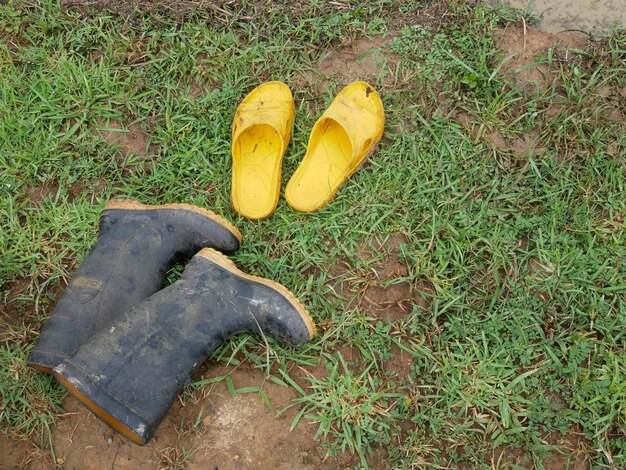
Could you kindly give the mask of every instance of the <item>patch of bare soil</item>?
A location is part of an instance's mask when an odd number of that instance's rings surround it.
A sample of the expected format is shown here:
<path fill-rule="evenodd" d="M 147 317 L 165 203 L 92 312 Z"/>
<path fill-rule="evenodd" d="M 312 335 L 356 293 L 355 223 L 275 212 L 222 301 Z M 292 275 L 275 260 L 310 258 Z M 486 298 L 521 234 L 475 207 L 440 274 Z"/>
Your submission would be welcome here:
<path fill-rule="evenodd" d="M 556 447 L 549 458 L 544 459 L 543 463 L 545 470 L 559 470 L 565 468 L 572 470 L 584 470 L 589 468 L 590 464 L 589 452 L 590 450 L 590 445 L 584 437 L 581 429 L 577 426 L 574 426 L 565 434 L 554 432 L 545 437 L 545 442 Z"/>
<path fill-rule="evenodd" d="M 448 116 L 463 126 L 468 133 L 476 141 L 484 141 L 497 152 L 500 165 L 508 169 L 525 165 L 530 154 L 537 156 L 544 154 L 547 149 L 540 145 L 540 134 L 541 124 L 535 129 L 528 134 L 520 137 L 512 141 L 506 139 L 497 130 L 489 130 L 479 119 L 463 111 L 457 110 L 453 110 Z M 472 200 L 482 198 L 481 192 L 478 192 L 472 196 Z"/>
<path fill-rule="evenodd" d="M 365 311 L 378 317 L 388 318 L 394 321 L 412 312 L 411 311 L 413 300 L 417 298 L 418 304 L 422 299 L 413 294 L 410 284 L 406 282 L 402 282 L 397 284 L 384 285 L 375 281 L 368 286 L 363 294 L 361 305 Z"/>
<path fill-rule="evenodd" d="M 2 299 L 4 303 L 19 301 L 22 296 L 29 294 L 32 282 L 32 279 L 29 277 L 25 277 L 25 278 L 17 280 L 11 283 L 2 286 L 3 294 L 3 299 Z"/>
<path fill-rule="evenodd" d="M 149 136 L 138 123 L 128 126 L 116 121 L 110 121 L 98 120 L 96 130 L 109 144 L 119 147 L 121 153 L 125 157 L 132 154 L 143 157 L 154 154 L 156 148 L 153 144 L 149 144 Z"/>
<path fill-rule="evenodd" d="M 360 297 L 360 306 L 366 314 L 379 318 L 385 318 L 395 321 L 400 319 L 411 313 L 414 305 L 428 309 L 429 303 L 426 297 L 422 295 L 421 286 L 405 280 L 409 274 L 409 267 L 407 263 L 400 259 L 400 246 L 408 241 L 405 236 L 399 234 L 391 237 L 384 243 L 374 242 L 374 250 L 366 244 L 358 255 L 359 259 L 367 266 L 367 270 L 361 274 L 365 279 L 365 286 Z"/>
<path fill-rule="evenodd" d="M 70 202 L 79 197 L 85 194 L 96 196 L 101 196 L 104 192 L 107 186 L 106 180 L 99 178 L 97 178 L 86 182 L 78 181 L 69 186 L 67 190 L 68 192 L 68 198 Z"/>
<path fill-rule="evenodd" d="M 40 204 L 44 199 L 48 199 L 54 197 L 57 193 L 59 189 L 58 185 L 51 183 L 47 184 L 43 184 L 38 186 L 28 186 L 26 189 L 26 197 L 32 207 Z"/>
<path fill-rule="evenodd" d="M 398 379 L 402 380 L 408 377 L 411 371 L 414 357 L 410 354 L 394 344 L 391 349 L 391 359 L 383 362 L 382 368 L 392 379 L 397 381 Z"/>
<path fill-rule="evenodd" d="M 406 235 L 396 234 L 383 241 L 375 240 L 370 244 L 364 242 L 353 260 L 344 259 L 328 268 L 333 279 L 329 283 L 338 296 L 345 299 L 343 309 L 350 309 L 358 307 L 365 316 L 394 324 L 394 329 L 402 335 L 402 321 L 409 320 L 414 311 L 422 311 L 430 308 L 430 297 L 432 292 L 427 282 L 409 280 L 410 272 L 408 263 L 401 259 L 401 247 L 408 242 Z M 413 362 L 413 356 L 399 347 L 394 342 L 391 346 L 391 358 L 380 362 L 378 367 L 399 385 L 410 373 Z M 363 357 L 358 347 L 344 344 L 339 350 L 351 369 L 358 371 L 369 365 L 370 361 Z"/>
<path fill-rule="evenodd" d="M 399 58 L 394 54 L 390 53 L 388 49 L 391 42 L 391 36 L 378 36 L 370 38 L 364 37 L 356 40 L 346 47 L 330 51 L 320 64 L 319 73 L 328 76 L 332 75 L 344 77 L 349 80 L 353 80 L 357 78 L 370 79 L 382 75 L 386 78 L 392 79 L 392 75 L 388 73 L 389 68 L 396 64 Z"/>
<path fill-rule="evenodd" d="M 0 468 L 7 469 L 18 469 L 27 468 L 31 470 L 45 470 L 55 468 L 52 464 L 52 459 L 48 453 L 36 447 L 28 441 L 15 441 L 0 433 Z"/>
<path fill-rule="evenodd" d="M 187 92 L 188 96 L 192 98 L 196 98 L 206 93 L 206 85 L 198 81 L 192 80 L 187 86 L 183 87 Z"/>
<path fill-rule="evenodd" d="M 541 19 L 540 27 L 545 30 L 554 33 L 567 30 L 578 30 L 588 32 L 594 35 L 601 35 L 609 31 L 612 25 L 626 23 L 626 11 L 622 0 L 593 0 L 583 1 L 561 0 L 505 0 L 509 5 L 517 8 L 524 9 L 530 7 L 532 12 Z"/>
<path fill-rule="evenodd" d="M 234 370 L 221 364 L 211 364 L 203 375 L 207 378 L 230 374 L 235 387 L 261 387 L 270 399 L 273 409 L 271 413 L 257 393 L 230 395 L 223 381 L 215 387 L 209 386 L 195 393 L 195 400 L 184 405 L 178 400 L 173 406 L 148 445 L 141 447 L 129 442 L 101 422 L 70 396 L 62 404 L 66 411 L 52 431 L 52 443 L 56 460 L 63 468 L 92 469 L 114 468 L 121 469 L 200 468 L 227 470 L 232 469 L 293 469 L 342 468 L 355 463 L 352 456 L 328 457 L 319 440 L 313 439 L 317 427 L 303 419 L 293 431 L 290 425 L 298 410 L 295 406 L 276 419 L 275 414 L 289 405 L 298 392 L 265 380 L 262 371 L 244 364 Z M 33 447 L 0 439 L 0 452 L 8 455 L 10 468 L 16 468 L 28 458 L 32 468 L 52 468 L 50 454 L 45 452 L 33 453 Z"/>
<path fill-rule="evenodd" d="M 6 339 L 11 336 L 8 333 L 13 331 L 13 326 L 21 325 L 26 330 L 30 330 L 30 326 L 36 322 L 37 315 L 31 301 L 32 293 L 32 279 L 27 277 L 2 286 L 0 293 L 0 330 L 5 330 L 0 333 L 0 340 Z"/>
<path fill-rule="evenodd" d="M 394 323 L 394 328 L 401 328 L 402 320 L 408 319 L 415 309 L 428 309 L 430 305 L 428 288 L 425 283 L 413 283 L 401 279 L 409 275 L 408 264 L 399 258 L 400 246 L 408 241 L 404 235 L 391 236 L 385 243 L 373 242 L 374 248 L 366 246 L 359 252 L 355 265 L 345 260 L 332 266 L 328 269 L 335 279 L 331 284 L 339 296 L 346 298 L 344 309 L 359 307 L 365 316 Z M 414 357 L 392 342 L 390 358 L 381 362 L 376 366 L 398 386 L 410 375 Z M 372 362 L 364 357 L 358 347 L 345 343 L 339 350 L 352 371 L 361 371 Z"/>
<path fill-rule="evenodd" d="M 330 77 L 339 78 L 344 86 L 356 80 L 362 80 L 374 83 L 383 83 L 382 89 L 393 86 L 394 77 L 393 70 L 399 59 L 396 55 L 390 52 L 392 36 L 363 37 L 358 39 L 347 45 L 338 45 L 323 57 L 317 69 L 305 72 L 299 87 L 315 88 L 320 94 L 328 91 Z"/>
<path fill-rule="evenodd" d="M 497 45 L 503 52 L 505 58 L 509 58 L 504 66 L 503 70 L 520 86 L 535 89 L 545 87 L 549 80 L 549 72 L 546 66 L 537 63 L 540 57 L 546 55 L 550 49 L 554 49 L 556 55 L 566 61 L 572 49 L 583 49 L 587 43 L 587 37 L 581 34 L 567 33 L 552 34 L 523 24 L 505 28 L 497 38 Z"/>
<path fill-rule="evenodd" d="M 44 200 L 49 199 L 54 199 L 59 192 L 60 186 L 55 183 L 46 183 L 36 186 L 30 185 L 25 188 L 23 199 L 32 209 L 41 205 Z M 97 196 L 101 195 L 106 188 L 107 182 L 101 178 L 97 178 L 87 181 L 78 181 L 66 187 L 68 199 L 71 202 L 81 195 L 86 194 Z M 120 142 L 113 140 L 118 137 L 108 134 L 104 137 L 108 141 L 120 145 Z M 120 147 L 123 154 L 126 155 L 132 152 L 124 143 Z"/>
<path fill-rule="evenodd" d="M 591 449 L 589 444 L 584 438 L 581 431 L 578 427 L 573 427 L 565 434 L 554 432 L 549 434 L 544 437 L 543 441 L 547 444 L 555 447 L 550 456 L 543 460 L 543 467 L 547 470 L 560 470 L 564 469 L 575 470 L 585 470 L 589 468 L 590 464 L 589 453 Z M 535 468 L 531 457 L 528 452 L 523 449 L 498 448 L 494 452 L 490 461 L 495 468 L 508 468 L 508 466 L 513 465 L 523 468 Z"/>

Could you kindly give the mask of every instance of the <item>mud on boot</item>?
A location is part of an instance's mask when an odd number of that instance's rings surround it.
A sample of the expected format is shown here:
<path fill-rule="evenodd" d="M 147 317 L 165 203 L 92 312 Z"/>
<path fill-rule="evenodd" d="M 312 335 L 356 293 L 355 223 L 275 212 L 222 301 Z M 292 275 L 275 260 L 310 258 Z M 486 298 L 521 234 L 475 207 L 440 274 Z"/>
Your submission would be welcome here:
<path fill-rule="evenodd" d="M 85 405 L 106 423 L 137 444 L 147 444 L 186 380 L 228 337 L 244 332 L 261 334 L 292 346 L 303 345 L 315 335 L 315 326 L 307 311 L 291 292 L 278 283 L 242 273 L 226 256 L 211 249 L 204 249 L 191 260 L 179 280 L 155 294 L 129 311 L 109 328 L 81 347 L 76 355 L 57 367 L 54 371 L 60 382 Z"/>
<path fill-rule="evenodd" d="M 144 300 L 161 288 L 169 269 L 177 262 L 187 260 L 204 247 L 212 247 L 229 254 L 237 250 L 241 241 L 241 235 L 233 225 L 210 211 L 188 204 L 172 204 L 157 206 L 145 205 L 133 200 L 114 200 L 106 205 L 100 218 L 98 242 L 81 264 L 54 309 L 29 357 L 29 365 L 38 370 L 49 373 L 64 360 L 72 356 L 81 345 L 125 311 Z"/>

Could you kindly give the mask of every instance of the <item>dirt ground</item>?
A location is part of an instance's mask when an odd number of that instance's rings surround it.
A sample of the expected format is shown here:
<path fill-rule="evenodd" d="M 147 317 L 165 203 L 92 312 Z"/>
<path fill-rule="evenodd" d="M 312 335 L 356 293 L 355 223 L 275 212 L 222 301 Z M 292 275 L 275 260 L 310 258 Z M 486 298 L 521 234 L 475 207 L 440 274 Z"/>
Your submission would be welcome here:
<path fill-rule="evenodd" d="M 221 381 L 214 390 L 208 385 L 185 404 L 177 401 L 147 447 L 139 447 L 129 442 L 100 422 L 73 398 L 68 396 L 63 404 L 64 412 L 51 432 L 54 456 L 25 442 L 14 442 L 0 434 L 0 468 L 67 469 L 140 469 L 190 468 L 227 470 L 267 468 L 286 469 L 352 468 L 359 461 L 352 456 L 329 457 L 319 439 L 315 439 L 316 426 L 303 419 L 293 431 L 289 427 L 298 410 L 295 406 L 277 418 L 268 410 L 259 394 L 253 393 L 232 396 Z M 366 315 L 397 322 L 411 312 L 413 307 L 428 308 L 428 285 L 389 284 L 384 282 L 407 275 L 408 266 L 397 256 L 404 237 L 399 234 L 380 247 L 384 260 L 374 263 L 370 272 L 359 273 L 366 283 L 358 302 Z M 546 79 L 541 67 L 530 67 L 521 72 L 515 71 L 531 62 L 550 47 L 560 44 L 566 47 L 580 47 L 582 39 L 577 36 L 549 33 L 522 25 L 502 31 L 499 45 L 507 55 L 514 54 L 507 66 L 511 75 L 522 85 L 539 85 Z M 385 39 L 358 39 L 353 44 L 330 51 L 320 65 L 318 81 L 324 87 L 324 77 L 338 76 L 366 78 L 386 73 L 395 58 L 384 50 L 392 34 Z M 236 388 L 261 386 L 270 399 L 275 412 L 288 406 L 297 395 L 294 390 L 264 380 L 263 372 L 245 363 L 237 368 L 212 363 L 205 366 L 198 376 L 209 378 L 229 374 Z M 101 125 L 97 131 L 125 155 L 131 153 L 144 157 L 154 151 L 141 125 L 109 122 Z M 565 436 L 548 436 L 555 443 L 562 442 L 569 455 L 555 454 L 545 461 L 546 469 L 560 469 L 573 462 L 571 468 L 587 468 L 586 456 L 577 454 L 581 439 L 575 429 Z M 399 351 L 386 367 L 398 375 L 406 375 L 410 370 L 412 359 Z M 523 466 L 528 464 L 520 455 L 503 450 L 492 458 L 494 463 L 505 461 Z M 371 458 L 371 468 L 388 468 L 385 452 L 379 449 Z M 494 145 L 517 148 L 521 152 L 533 142 L 507 142 L 493 135 Z M 228 10 L 228 1 L 218 2 L 194 2 L 217 12 Z M 331 274 L 339 279 L 344 271 L 356 269 L 347 261 L 331 268 Z M 57 188 L 31 188 L 31 197 L 37 199 Z M 307 371 L 312 374 L 324 374 L 323 366 Z M 356 289 L 350 285 L 336 285 L 337 289 Z M 362 259 L 372 259 L 373 253 L 363 252 Z M 344 354 L 349 361 L 353 352 L 348 350 Z"/>
<path fill-rule="evenodd" d="M 507 5 L 532 12 L 539 20 L 539 26 L 544 32 L 559 33 L 569 31 L 581 31 L 597 37 L 607 33 L 615 23 L 626 24 L 626 10 L 622 0 L 504 0 Z M 226 21 L 241 12 L 237 11 L 238 3 L 231 0 L 185 0 L 174 2 L 166 0 L 61 0 L 65 8 L 94 9 L 110 8 L 125 16 L 131 14 L 137 9 L 144 11 L 154 11 L 158 10 L 171 17 L 181 18 L 190 13 L 197 12 L 213 17 L 217 20 Z M 269 5 L 279 5 L 292 11 L 299 11 L 302 2 L 292 2 L 284 0 L 257 0 L 246 3 L 247 14 L 261 11 Z M 490 0 L 493 4 L 501 0 Z M 340 7 L 341 3 L 337 1 L 336 6 Z"/>
<path fill-rule="evenodd" d="M 539 20 L 541 29 L 551 33 L 557 33 L 570 30 L 584 31 L 594 36 L 601 36 L 609 30 L 616 23 L 626 24 L 626 9 L 623 0 L 506 0 L 505 3 L 515 8 L 526 9 L 530 4 L 530 9 Z"/>
<path fill-rule="evenodd" d="M 131 443 L 103 424 L 74 399 L 69 396 L 63 403 L 65 413 L 52 433 L 56 467 L 49 453 L 32 448 L 25 443 L 16 443 L 0 437 L 0 455 L 5 456 L 1 468 L 51 469 L 60 466 L 71 469 L 131 469 L 190 468 L 248 469 L 263 468 L 290 469 L 294 468 L 313 469 L 324 467 L 341 468 L 351 459 L 326 458 L 325 451 L 314 437 L 316 428 L 303 421 L 295 431 L 290 431 L 290 424 L 298 410 L 293 407 L 276 420 L 266 407 L 260 395 L 254 393 L 231 396 L 223 381 L 214 389 L 208 386 L 184 405 L 180 400 L 176 402 L 148 445 L 143 448 Z M 268 381 L 264 383 L 262 372 L 246 365 L 234 369 L 220 364 L 208 364 L 203 374 L 198 379 L 230 374 L 235 387 L 262 387 L 276 412 L 288 406 L 295 393 L 292 389 Z"/>

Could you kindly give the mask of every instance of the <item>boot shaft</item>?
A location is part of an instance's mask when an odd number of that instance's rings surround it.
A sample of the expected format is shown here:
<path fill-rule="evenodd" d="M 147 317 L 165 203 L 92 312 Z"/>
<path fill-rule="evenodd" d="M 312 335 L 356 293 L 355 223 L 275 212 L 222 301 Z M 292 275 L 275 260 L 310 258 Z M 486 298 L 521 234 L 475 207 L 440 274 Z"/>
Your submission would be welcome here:
<path fill-rule="evenodd" d="M 187 259 L 207 245 L 230 253 L 238 248 L 241 236 L 231 224 L 209 211 L 185 204 L 176 204 L 164 206 L 146 206 L 135 201 L 113 200 L 105 208 L 100 219 L 100 231 L 98 241 L 82 263 L 57 304 L 29 358 L 29 365 L 46 372 L 75 353 L 79 346 L 129 308 L 147 298 L 161 287 L 170 268 L 177 262 Z"/>

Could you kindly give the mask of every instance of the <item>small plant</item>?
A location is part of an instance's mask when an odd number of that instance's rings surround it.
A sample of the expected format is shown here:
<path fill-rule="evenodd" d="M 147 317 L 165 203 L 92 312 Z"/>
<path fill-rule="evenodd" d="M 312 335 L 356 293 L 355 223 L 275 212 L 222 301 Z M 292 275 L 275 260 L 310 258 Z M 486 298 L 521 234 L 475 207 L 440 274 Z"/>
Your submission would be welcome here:
<path fill-rule="evenodd" d="M 330 444 L 330 453 L 350 451 L 359 455 L 363 467 L 367 468 L 366 456 L 373 444 L 387 445 L 390 441 L 390 424 L 389 419 L 396 404 L 403 394 L 390 391 L 383 382 L 370 372 L 371 365 L 361 372 L 356 373 L 350 369 L 340 352 L 336 356 L 328 354 L 324 355 L 329 362 L 330 375 L 324 380 L 309 376 L 310 392 L 295 400 L 295 403 L 302 404 L 302 408 L 292 423 L 293 429 L 303 415 L 313 422 L 320 423 L 315 437 L 332 435 L 333 440 Z"/>
<path fill-rule="evenodd" d="M 193 456 L 195 452 L 185 448 L 171 447 L 163 448 L 160 453 L 159 470 L 184 470 Z"/>

